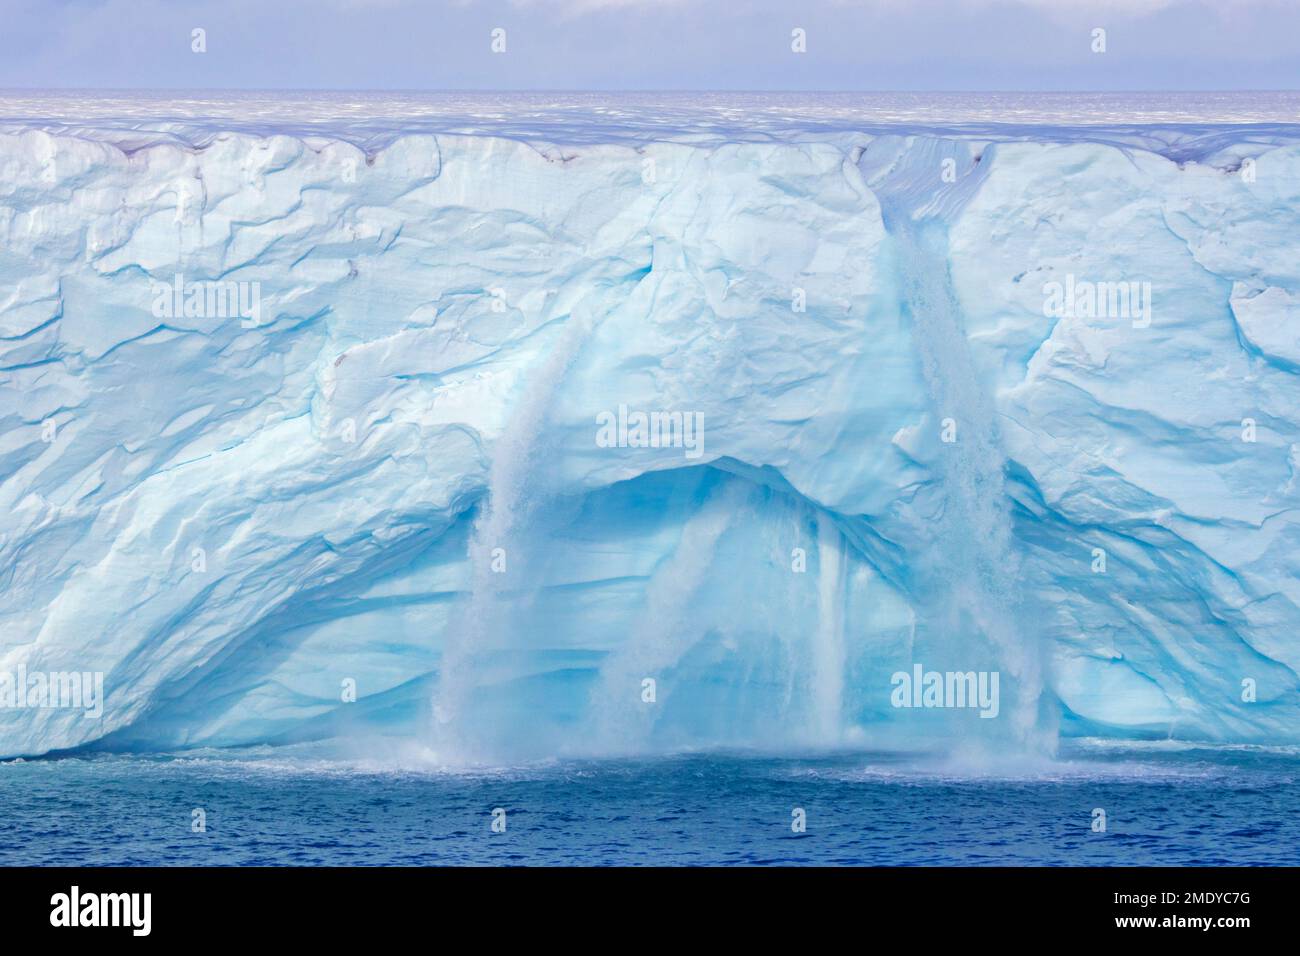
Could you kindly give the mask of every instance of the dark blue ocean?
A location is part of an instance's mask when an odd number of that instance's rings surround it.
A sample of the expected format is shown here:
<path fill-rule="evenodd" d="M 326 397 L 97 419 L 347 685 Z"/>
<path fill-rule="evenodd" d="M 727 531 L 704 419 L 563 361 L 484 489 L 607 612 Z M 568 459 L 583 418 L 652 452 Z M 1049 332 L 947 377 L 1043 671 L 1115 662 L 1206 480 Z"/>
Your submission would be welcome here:
<path fill-rule="evenodd" d="M 1057 761 L 1033 767 L 984 768 L 881 754 L 837 754 L 814 759 L 725 754 L 542 764 L 504 769 L 388 769 L 361 762 L 342 762 L 272 750 L 145 756 L 103 755 L 0 763 L 0 864 L 481 865 L 913 865 L 934 864 L 1159 865 L 1300 864 L 1300 753 L 1293 748 L 1204 748 L 1153 745 L 1067 747 Z M 492 832 L 493 810 L 504 810 L 505 832 Z M 796 809 L 805 812 L 806 832 L 792 830 Z M 1105 832 L 1091 828 L 1097 808 L 1105 811 Z M 205 830 L 194 831 L 195 810 L 201 810 Z"/>

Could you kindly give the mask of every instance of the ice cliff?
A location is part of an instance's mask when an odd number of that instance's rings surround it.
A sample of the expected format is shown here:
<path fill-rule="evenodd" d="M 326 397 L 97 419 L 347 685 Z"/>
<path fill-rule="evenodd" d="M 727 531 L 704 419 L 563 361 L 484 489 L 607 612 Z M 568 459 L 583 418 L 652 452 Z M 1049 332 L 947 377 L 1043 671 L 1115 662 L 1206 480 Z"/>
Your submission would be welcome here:
<path fill-rule="evenodd" d="M 1300 742 L 1300 146 L 1287 136 L 985 135 L 906 130 L 734 141 L 691 137 L 554 145 L 492 135 L 405 135 L 364 150 L 340 138 L 218 132 L 199 143 L 12 128 L 0 135 L 0 672 L 103 674 L 103 711 L 15 704 L 0 708 L 0 757 L 91 747 L 149 749 L 327 739 L 417 741 L 435 754 L 493 757 L 711 747 L 1038 745 L 1058 734 Z M 1001 713 L 892 707 L 891 674 L 926 669 L 1001 673 Z"/>

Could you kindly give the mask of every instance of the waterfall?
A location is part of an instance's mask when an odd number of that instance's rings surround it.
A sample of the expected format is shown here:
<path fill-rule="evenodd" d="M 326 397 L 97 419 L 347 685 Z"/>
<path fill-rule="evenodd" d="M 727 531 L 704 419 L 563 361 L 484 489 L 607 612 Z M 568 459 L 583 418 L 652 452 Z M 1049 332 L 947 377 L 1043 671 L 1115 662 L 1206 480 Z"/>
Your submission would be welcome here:
<path fill-rule="evenodd" d="M 844 620 L 847 566 L 844 537 L 826 512 L 818 512 L 816 523 L 818 552 L 818 624 L 812 649 L 812 707 L 814 718 L 814 732 L 819 743 L 830 745 L 838 743 L 841 735 L 845 661 Z"/>
<path fill-rule="evenodd" d="M 612 751 L 634 750 L 646 744 L 662 705 L 673 690 L 667 673 L 702 636 L 702 628 L 689 617 L 691 602 L 705 580 L 720 539 L 749 500 L 750 488 L 742 481 L 732 479 L 713 492 L 685 525 L 675 550 L 659 564 L 647 586 L 645 606 L 632 633 L 605 660 L 589 706 L 601 749 Z M 643 699 L 643 682 L 646 678 L 656 681 L 656 700 L 652 706 Z"/>
<path fill-rule="evenodd" d="M 445 755 L 477 751 L 471 730 L 461 718 L 479 681 L 478 662 L 484 654 L 495 649 L 507 637 L 517 595 L 525 593 L 530 556 L 527 541 L 530 518 L 545 501 L 546 491 L 537 477 L 537 464 L 551 399 L 591 333 L 592 321 L 575 311 L 536 368 L 532 370 L 502 432 L 493 443 L 485 497 L 474 524 L 469 545 L 470 595 L 447 629 L 433 705 L 435 750 Z"/>
<path fill-rule="evenodd" d="M 1010 714 L 1014 736 L 1027 750 L 1049 750 L 1055 742 L 1039 723 L 1039 702 L 1043 689 L 1041 641 L 1020 624 L 1024 612 L 1019 583 L 1019 563 L 1014 545 L 996 408 L 981 379 L 961 318 L 961 310 L 952 286 L 945 221 L 952 218 L 952 209 L 916 216 L 917 195 L 926 196 L 932 211 L 944 206 L 930 190 L 918 189 L 916 178 L 893 190 L 884 182 L 879 191 L 886 226 L 896 245 L 901 308 L 910 319 L 932 405 L 940 422 L 952 418 L 956 439 L 943 445 L 941 472 L 945 501 L 942 521 L 933 542 L 933 578 L 928 589 L 934 601 L 943 603 L 949 626 L 958 627 L 964 615 L 992 647 L 1000 664 L 1017 682 Z"/>

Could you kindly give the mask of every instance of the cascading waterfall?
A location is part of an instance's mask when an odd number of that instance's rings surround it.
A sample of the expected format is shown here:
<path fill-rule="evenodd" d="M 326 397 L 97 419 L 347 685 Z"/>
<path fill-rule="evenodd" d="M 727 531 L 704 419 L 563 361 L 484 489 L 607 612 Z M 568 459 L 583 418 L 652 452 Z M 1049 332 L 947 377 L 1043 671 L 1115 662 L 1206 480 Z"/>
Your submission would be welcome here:
<path fill-rule="evenodd" d="M 469 598 L 447 631 L 433 704 L 435 746 L 440 754 L 475 753 L 478 748 L 462 718 L 478 680 L 478 659 L 494 649 L 509 625 L 515 596 L 522 592 L 530 557 L 519 544 L 525 539 L 531 514 L 540 506 L 545 490 L 536 486 L 534 468 L 551 398 L 588 337 L 593 324 L 586 310 L 575 308 L 554 345 L 529 377 L 514 413 L 493 446 L 485 499 L 472 529 L 469 551 L 471 581 Z"/>
<path fill-rule="evenodd" d="M 841 733 L 845 673 L 844 618 L 847 566 L 844 537 L 826 512 L 818 512 L 816 523 L 818 551 L 818 624 L 812 649 L 812 690 L 815 734 L 818 742 L 824 745 L 832 745 L 838 742 Z"/>
<path fill-rule="evenodd" d="M 646 589 L 646 603 L 633 633 L 605 660 L 588 708 L 602 749 L 613 751 L 635 750 L 645 744 L 661 707 L 672 692 L 671 683 L 662 678 L 701 637 L 699 625 L 689 618 L 691 600 L 703 583 L 719 542 L 749 498 L 750 488 L 742 481 L 733 479 L 714 491 L 684 527 L 678 545 L 654 573 Z M 641 692 L 646 679 L 656 680 L 655 706 L 648 706 Z"/>
<path fill-rule="evenodd" d="M 1013 542 L 996 410 L 982 383 L 961 319 L 961 310 L 952 286 L 944 219 L 915 211 L 915 181 L 899 189 L 884 188 L 879 192 L 885 224 L 896 244 L 901 306 L 912 322 L 924 377 L 937 417 L 954 431 L 943 453 L 944 516 L 932 545 L 936 553 L 929 589 L 935 600 L 947 604 L 939 612 L 949 628 L 963 628 L 963 619 L 990 643 L 1000 663 L 1016 681 L 1010 718 L 1015 737 L 1031 753 L 1054 750 L 1054 734 L 1040 724 L 1039 703 L 1044 687 L 1040 643 L 1017 624 L 1023 613 L 1019 584 L 1018 560 Z"/>
<path fill-rule="evenodd" d="M 885 223 L 896 245 L 901 309 L 911 319 L 926 386 L 938 417 L 955 419 L 956 441 L 945 445 L 941 469 L 946 503 L 931 545 L 936 553 L 930 578 L 921 584 L 930 622 L 950 636 L 952 664 L 966 670 L 979 652 L 959 642 L 959 634 L 974 632 L 988 642 L 1000 666 L 1015 682 L 1006 711 L 1017 740 L 1031 750 L 1049 749 L 1037 718 L 1043 683 L 1039 649 L 1016 625 L 1021 605 L 995 408 L 981 383 L 962 323 L 947 264 L 947 238 L 940 217 L 917 215 L 908 190 L 881 190 Z M 567 322 L 527 380 L 514 414 L 493 445 L 487 493 L 470 537 L 471 592 L 448 630 L 434 702 L 434 741 L 439 754 L 479 757 L 492 745 L 465 715 L 486 676 L 484 661 L 519 644 L 511 636 L 530 611 L 526 603 L 545 584 L 529 570 L 530 552 L 538 549 L 536 521 L 548 495 L 538 474 L 538 455 L 551 401 L 590 332 L 591 323 L 575 316 Z M 729 480 L 717 487 L 685 526 L 674 552 L 656 569 L 646 589 L 646 603 L 631 633 L 604 659 L 589 694 L 584 718 L 588 733 L 577 747 L 614 753 L 651 747 L 656 725 L 673 693 L 672 671 L 703 635 L 688 613 L 718 544 L 752 490 L 744 480 Z M 819 510 L 813 520 L 817 561 L 814 599 L 818 622 L 795 652 L 805 663 L 807 703 L 804 738 L 820 746 L 835 746 L 845 738 L 848 542 L 832 514 Z M 642 693 L 647 677 L 657 681 L 655 704 L 648 707 Z M 493 568 L 503 560 L 507 574 Z"/>

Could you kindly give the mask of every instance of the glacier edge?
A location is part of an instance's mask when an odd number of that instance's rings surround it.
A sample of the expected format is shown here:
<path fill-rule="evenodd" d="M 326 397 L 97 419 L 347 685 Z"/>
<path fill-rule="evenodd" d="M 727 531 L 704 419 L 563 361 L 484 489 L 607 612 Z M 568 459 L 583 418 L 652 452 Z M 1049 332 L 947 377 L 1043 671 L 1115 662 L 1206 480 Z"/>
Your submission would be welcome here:
<path fill-rule="evenodd" d="M 1298 144 L 1212 142 L 1176 155 L 1088 138 L 842 134 L 785 141 L 608 143 L 549 149 L 503 137 L 420 134 L 365 151 L 341 140 L 217 133 L 202 147 L 163 142 L 125 152 L 107 141 L 29 130 L 0 134 L 0 570 L 0 672 L 103 672 L 104 716 L 51 707 L 0 707 L 0 755 L 30 755 L 86 747 L 158 749 L 381 735 L 430 740 L 439 750 L 507 756 L 711 746 L 916 746 L 1011 733 L 1007 724 L 953 712 L 902 713 L 890 706 L 890 675 L 919 661 L 942 670 L 1007 670 L 1009 696 L 1049 732 L 1272 743 L 1300 741 L 1298 607 Z M 624 407 L 701 415 L 704 449 L 599 446 L 597 415 Z M 154 315 L 155 288 L 179 275 L 189 282 L 258 283 L 263 320 L 251 327 L 229 315 Z M 1150 319 L 1044 314 L 1044 286 L 1069 276 L 1082 283 L 1149 282 Z M 456 700 L 442 721 L 431 701 Z"/>

